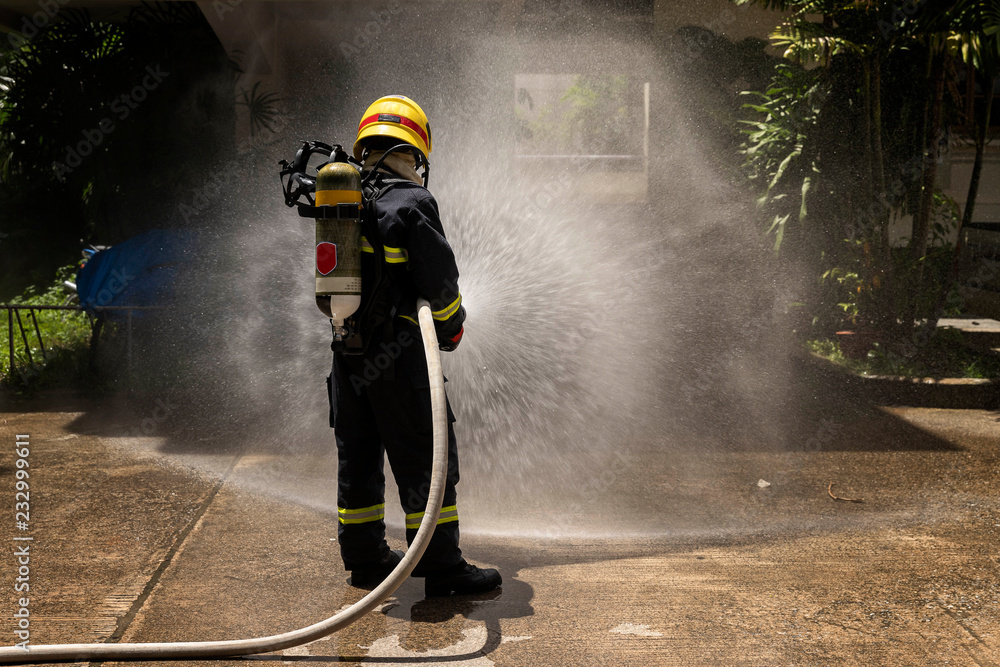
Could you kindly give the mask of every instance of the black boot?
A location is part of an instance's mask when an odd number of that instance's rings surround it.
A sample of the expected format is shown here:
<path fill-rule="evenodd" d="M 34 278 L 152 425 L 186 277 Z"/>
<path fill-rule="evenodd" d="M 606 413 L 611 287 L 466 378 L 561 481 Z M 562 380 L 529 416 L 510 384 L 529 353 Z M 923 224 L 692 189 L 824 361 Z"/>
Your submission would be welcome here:
<path fill-rule="evenodd" d="M 437 596 L 446 596 L 454 594 L 475 594 L 489 592 L 501 586 L 502 578 L 497 569 L 481 568 L 466 562 L 443 572 L 425 575 L 425 595 L 430 597 Z"/>
<path fill-rule="evenodd" d="M 395 568 L 399 563 L 404 555 L 402 551 L 396 550 L 391 550 L 384 558 L 381 562 L 370 567 L 362 568 L 351 570 L 350 582 L 352 586 L 359 588 L 371 590 L 378 586 Z"/>

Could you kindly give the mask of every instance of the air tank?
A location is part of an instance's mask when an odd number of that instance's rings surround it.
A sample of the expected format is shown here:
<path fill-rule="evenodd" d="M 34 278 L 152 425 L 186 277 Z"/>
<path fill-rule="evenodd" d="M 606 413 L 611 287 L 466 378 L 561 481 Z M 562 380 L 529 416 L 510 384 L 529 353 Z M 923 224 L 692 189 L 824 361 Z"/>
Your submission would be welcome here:
<path fill-rule="evenodd" d="M 320 310 L 331 319 L 335 328 L 343 335 L 344 320 L 354 314 L 361 304 L 361 234 L 360 217 L 362 205 L 361 176 L 356 168 L 346 162 L 333 162 L 322 167 L 318 172 L 315 195 L 317 207 L 329 206 L 333 208 L 325 216 L 316 218 L 316 303 Z"/>

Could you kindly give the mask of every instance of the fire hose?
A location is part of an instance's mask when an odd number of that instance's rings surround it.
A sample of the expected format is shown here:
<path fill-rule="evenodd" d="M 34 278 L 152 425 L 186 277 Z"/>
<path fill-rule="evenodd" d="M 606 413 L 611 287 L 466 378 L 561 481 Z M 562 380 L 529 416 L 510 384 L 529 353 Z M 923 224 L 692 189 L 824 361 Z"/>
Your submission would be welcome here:
<path fill-rule="evenodd" d="M 24 648 L 0 647 L 0 664 L 19 664 L 45 662 L 193 659 L 234 657 L 271 652 L 308 643 L 341 630 L 380 605 L 406 580 L 419 561 L 430 541 L 440 515 L 447 473 L 447 416 L 443 376 L 437 339 L 430 307 L 426 300 L 418 299 L 418 318 L 426 355 L 430 385 L 433 426 L 433 458 L 430 491 L 424 515 L 415 538 L 399 564 L 384 581 L 359 601 L 331 617 L 304 628 L 276 635 L 250 639 L 195 642 L 39 645 Z"/>

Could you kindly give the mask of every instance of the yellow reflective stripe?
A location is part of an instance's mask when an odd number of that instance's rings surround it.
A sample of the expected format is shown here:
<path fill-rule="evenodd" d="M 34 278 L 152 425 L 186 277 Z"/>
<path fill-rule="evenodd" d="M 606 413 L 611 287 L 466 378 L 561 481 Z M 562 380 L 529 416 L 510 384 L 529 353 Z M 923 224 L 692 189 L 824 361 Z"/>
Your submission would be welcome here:
<path fill-rule="evenodd" d="M 384 519 L 384 503 L 360 509 L 347 509 L 338 507 L 339 522 L 343 524 L 357 524 L 377 521 Z"/>
<path fill-rule="evenodd" d="M 384 246 L 385 257 L 387 263 L 405 263 L 408 259 L 408 255 L 406 249 L 387 246 Z"/>
<path fill-rule="evenodd" d="M 458 514 L 457 505 L 442 507 L 440 515 L 436 525 L 458 521 Z M 421 511 L 416 513 L 406 514 L 406 529 L 418 529 L 424 516 L 425 512 Z"/>
<path fill-rule="evenodd" d="M 437 523 L 439 525 L 451 522 L 458 521 L 458 513 L 457 506 L 451 506 L 447 507 L 443 507 L 441 511 L 439 519 Z"/>
<path fill-rule="evenodd" d="M 453 316 L 458 310 L 461 305 L 462 298 L 460 294 L 452 303 L 440 310 L 432 312 L 434 320 L 442 321 L 446 320 Z"/>
<path fill-rule="evenodd" d="M 408 261 L 408 252 L 404 249 L 387 246 L 383 246 L 386 260 L 389 263 L 404 263 Z M 366 237 L 361 236 L 361 252 L 374 253 L 373 247 Z"/>
<path fill-rule="evenodd" d="M 316 206 L 329 205 L 335 205 L 341 203 L 354 203 L 361 204 L 362 200 L 362 192 L 355 190 L 316 190 Z"/>

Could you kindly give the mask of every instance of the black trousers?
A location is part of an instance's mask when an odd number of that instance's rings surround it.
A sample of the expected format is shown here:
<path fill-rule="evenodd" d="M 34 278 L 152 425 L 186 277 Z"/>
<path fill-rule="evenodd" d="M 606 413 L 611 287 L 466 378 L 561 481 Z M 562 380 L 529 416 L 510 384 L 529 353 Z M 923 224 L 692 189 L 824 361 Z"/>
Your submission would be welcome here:
<path fill-rule="evenodd" d="M 331 415 L 339 454 L 338 481 L 339 545 L 346 570 L 363 569 L 381 561 L 389 550 L 385 540 L 384 506 L 385 482 L 383 463 L 386 455 L 397 485 L 407 525 L 407 542 L 411 544 L 424 511 L 429 493 L 433 452 L 433 432 L 430 395 L 423 349 L 418 332 L 414 342 L 366 358 L 334 354 L 333 373 L 329 379 Z M 463 563 L 460 547 L 455 487 L 459 480 L 457 445 L 453 424 L 454 416 L 448 405 L 448 476 L 441 516 L 431 542 L 413 574 L 422 576 Z"/>

